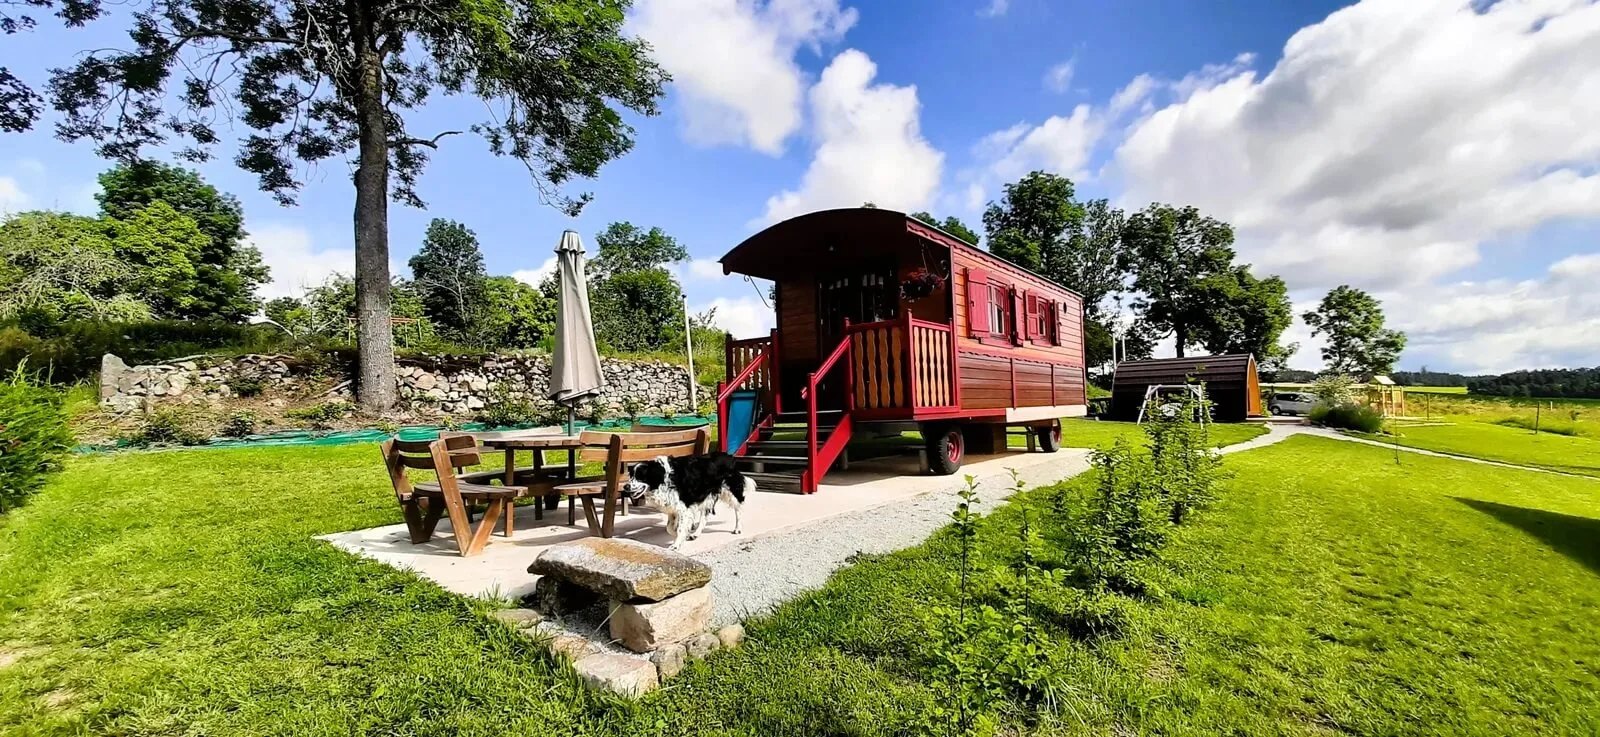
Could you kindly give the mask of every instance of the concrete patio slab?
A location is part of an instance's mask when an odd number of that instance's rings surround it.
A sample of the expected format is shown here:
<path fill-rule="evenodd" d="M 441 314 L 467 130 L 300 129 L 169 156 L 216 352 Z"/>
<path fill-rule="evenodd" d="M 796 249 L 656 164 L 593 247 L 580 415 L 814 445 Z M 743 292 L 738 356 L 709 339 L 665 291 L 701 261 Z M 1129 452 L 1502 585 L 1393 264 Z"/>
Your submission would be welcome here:
<path fill-rule="evenodd" d="M 431 542 L 411 544 L 404 524 L 334 534 L 321 537 L 344 550 L 414 572 L 453 592 L 469 596 L 518 598 L 531 591 L 537 577 L 526 570 L 541 551 L 552 545 L 587 537 L 590 533 L 580 509 L 576 525 L 568 526 L 566 509 L 545 512 L 544 520 L 535 520 L 532 507 L 520 507 L 516 516 L 516 531 L 510 539 L 495 533 L 481 556 L 463 559 L 458 553 L 447 520 L 442 521 Z M 724 508 L 711 518 L 699 539 L 688 542 L 682 552 L 698 558 L 723 548 L 881 506 L 907 501 L 926 493 L 949 489 L 959 478 L 920 475 L 915 458 L 899 457 L 854 462 L 849 471 L 833 471 L 815 495 L 757 491 L 743 506 L 743 535 L 732 535 L 733 515 Z M 1065 451 L 1057 454 L 1021 453 L 968 457 L 961 473 L 983 478 L 1003 478 L 1014 468 L 1023 472 L 1034 470 L 1053 477 L 1050 467 L 1071 459 L 1074 472 L 1081 469 L 1082 454 Z M 616 535 L 664 547 L 670 543 L 661 514 L 646 508 L 616 518 Z"/>

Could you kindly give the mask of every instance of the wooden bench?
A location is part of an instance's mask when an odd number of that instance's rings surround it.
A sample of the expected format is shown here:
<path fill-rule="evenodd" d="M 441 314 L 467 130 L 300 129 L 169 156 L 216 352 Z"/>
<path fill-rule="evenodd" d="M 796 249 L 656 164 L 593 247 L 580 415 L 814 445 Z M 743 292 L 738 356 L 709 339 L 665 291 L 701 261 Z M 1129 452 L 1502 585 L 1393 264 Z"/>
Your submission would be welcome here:
<path fill-rule="evenodd" d="M 621 487 L 627 480 L 627 464 L 654 459 L 660 456 L 677 457 L 705 454 L 709 449 L 709 437 L 704 427 L 664 432 L 616 433 L 597 431 L 584 431 L 579 438 L 583 446 L 578 453 L 581 462 L 601 462 L 605 465 L 603 474 L 578 479 L 555 487 L 556 492 L 568 498 L 569 522 L 575 522 L 575 501 L 581 501 L 590 531 L 603 537 L 611 537 L 614 531 L 614 519 L 621 502 Z M 603 519 L 597 518 L 593 498 L 601 495 L 604 500 Z"/>
<path fill-rule="evenodd" d="M 396 496 L 401 505 L 412 544 L 419 544 L 430 540 L 441 517 L 448 514 L 459 551 L 465 557 L 480 555 L 501 516 L 506 518 L 505 535 L 512 534 L 512 506 L 518 497 L 527 495 L 529 489 L 518 486 L 495 486 L 467 481 L 457 475 L 457 469 L 478 465 L 482 459 L 475 440 L 469 436 L 455 436 L 429 441 L 409 441 L 391 438 L 382 443 L 381 449 Z M 436 482 L 412 483 L 406 469 L 432 470 L 435 474 Z M 471 506 L 485 506 L 484 514 L 475 529 L 472 524 Z"/>

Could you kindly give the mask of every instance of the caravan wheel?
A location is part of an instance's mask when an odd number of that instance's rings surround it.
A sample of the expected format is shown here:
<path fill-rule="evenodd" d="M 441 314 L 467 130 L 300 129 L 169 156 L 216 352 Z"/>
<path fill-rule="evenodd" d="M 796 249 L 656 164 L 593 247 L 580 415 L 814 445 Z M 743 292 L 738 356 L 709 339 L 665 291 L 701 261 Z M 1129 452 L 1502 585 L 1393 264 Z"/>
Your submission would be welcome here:
<path fill-rule="evenodd" d="M 960 426 L 954 423 L 925 424 L 922 428 L 929 470 L 936 475 L 949 475 L 954 473 L 961 467 L 966 447 L 966 442 Z"/>
<path fill-rule="evenodd" d="M 1046 453 L 1055 453 L 1061 448 L 1062 426 L 1060 420 L 1055 420 L 1049 425 L 1034 427 L 1033 431 L 1037 438 L 1040 450 Z"/>

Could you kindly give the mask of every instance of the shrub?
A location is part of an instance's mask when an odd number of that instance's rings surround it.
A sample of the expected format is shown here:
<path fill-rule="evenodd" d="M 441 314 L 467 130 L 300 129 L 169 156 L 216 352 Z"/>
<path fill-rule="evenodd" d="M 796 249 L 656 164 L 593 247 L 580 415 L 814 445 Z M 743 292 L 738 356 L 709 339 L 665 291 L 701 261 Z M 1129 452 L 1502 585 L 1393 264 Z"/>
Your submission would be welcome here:
<path fill-rule="evenodd" d="M 509 427 L 533 424 L 536 414 L 535 407 L 529 399 L 514 396 L 504 382 L 495 385 L 481 410 L 476 414 L 474 419 L 490 427 Z"/>
<path fill-rule="evenodd" d="M 240 398 L 251 398 L 259 396 L 263 393 L 265 385 L 262 379 L 257 375 L 240 375 L 232 377 L 228 382 L 228 387 Z"/>
<path fill-rule="evenodd" d="M 200 419 L 191 410 L 178 406 L 169 406 L 156 409 L 143 422 L 140 429 L 126 439 L 129 444 L 140 447 L 161 446 L 194 446 L 206 444 L 210 439 L 208 434 L 201 429 Z"/>
<path fill-rule="evenodd" d="M 604 424 L 609 415 L 609 408 L 602 402 L 593 400 L 585 404 L 583 409 L 582 416 L 590 425 L 598 426 Z"/>
<path fill-rule="evenodd" d="M 0 381 L 0 513 L 17 506 L 41 487 L 50 473 L 59 469 L 60 460 L 73 443 L 62 392 L 41 383 L 26 373 L 25 363 L 12 371 L 10 379 Z"/>
<path fill-rule="evenodd" d="M 1091 458 L 1097 472 L 1096 484 L 1088 496 L 1085 509 L 1079 518 L 1069 521 L 1068 553 L 1081 581 L 1091 586 L 1129 593 L 1146 592 L 1146 567 L 1157 559 L 1172 525 L 1172 511 L 1156 479 L 1157 471 L 1151 457 L 1135 451 L 1125 438 L 1119 438 L 1111 447 L 1093 452 Z"/>
<path fill-rule="evenodd" d="M 1182 523 L 1191 512 L 1210 503 L 1215 498 L 1215 487 L 1222 475 L 1220 455 L 1210 446 L 1207 425 L 1194 418 L 1209 416 L 1210 404 L 1185 394 L 1176 413 L 1155 412 L 1143 425 L 1151 450 L 1151 482 L 1155 485 L 1169 507 L 1172 523 Z"/>
<path fill-rule="evenodd" d="M 1341 374 L 1330 374 L 1319 377 L 1312 385 L 1310 391 L 1320 402 L 1333 405 L 1354 401 L 1356 381 L 1353 377 Z"/>
<path fill-rule="evenodd" d="M 290 410 L 284 413 L 286 417 L 305 422 L 314 430 L 331 430 L 336 422 L 354 411 L 354 406 L 348 402 L 340 401 L 329 401 L 307 407 Z"/>
<path fill-rule="evenodd" d="M 1371 407 L 1351 402 L 1344 402 L 1336 404 L 1317 404 L 1308 415 L 1311 423 L 1323 426 L 1369 433 L 1381 432 L 1383 428 L 1383 419 L 1380 413 Z"/>
<path fill-rule="evenodd" d="M 632 396 L 624 396 L 619 403 L 621 409 L 625 417 L 631 421 L 637 420 L 644 408 L 644 404 L 639 398 Z"/>
<path fill-rule="evenodd" d="M 219 430 L 219 435 L 223 437 L 236 438 L 243 438 L 255 434 L 257 430 L 257 418 L 254 412 L 247 410 L 239 410 L 230 414 Z"/>

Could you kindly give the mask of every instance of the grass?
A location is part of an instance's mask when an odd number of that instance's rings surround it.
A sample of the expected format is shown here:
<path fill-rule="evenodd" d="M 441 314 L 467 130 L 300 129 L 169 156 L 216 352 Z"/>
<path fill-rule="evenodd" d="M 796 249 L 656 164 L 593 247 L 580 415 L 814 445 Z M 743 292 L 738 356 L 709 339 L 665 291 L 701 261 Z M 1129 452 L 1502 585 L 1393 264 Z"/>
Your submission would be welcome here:
<path fill-rule="evenodd" d="M 1600 477 L 1600 439 L 1547 432 L 1534 433 L 1526 429 L 1482 422 L 1465 421 L 1449 424 L 1393 427 L 1394 436 L 1372 437 L 1385 442 L 1396 442 L 1404 446 L 1591 476 Z"/>
<path fill-rule="evenodd" d="M 0 665 L 0 723 L 0 734 L 374 734 L 859 735 L 916 733 L 939 696 L 920 681 L 925 634 L 914 610 L 951 597 L 952 546 L 947 534 L 897 554 L 867 558 L 835 575 L 825 587 L 750 625 L 752 644 L 693 666 L 669 687 L 635 704 L 584 690 L 555 659 L 486 618 L 487 605 L 452 596 L 413 576 L 342 553 L 310 536 L 399 521 L 371 446 L 136 453 L 79 459 L 28 506 L 0 520 Z M 1063 700 L 1038 713 L 997 704 L 1005 730 L 1043 734 L 1593 734 L 1600 726 L 1593 695 L 1600 687 L 1600 493 L 1591 481 L 1414 456 L 1397 466 L 1385 450 L 1315 438 L 1297 438 L 1227 459 L 1232 475 L 1216 506 L 1179 532 L 1170 547 L 1165 597 L 1124 601 L 1129 624 L 1120 637 L 1086 640 L 1054 632 Z M 982 523 L 978 557 L 996 565 L 1012 547 L 1019 508 L 1029 505 L 1048 539 L 1063 532 L 1053 499 L 1072 509 L 1087 480 L 1031 491 Z"/>
<path fill-rule="evenodd" d="M 1125 437 L 1137 444 L 1145 443 L 1145 436 L 1138 423 L 1091 420 L 1079 418 L 1063 419 L 1062 441 L 1063 447 L 1088 448 L 1107 448 L 1120 437 Z M 1263 423 L 1213 423 L 1207 428 L 1215 447 L 1220 447 L 1243 442 L 1264 434 L 1268 431 Z M 1013 439 L 1011 445 L 1025 447 L 1025 439 Z"/>

